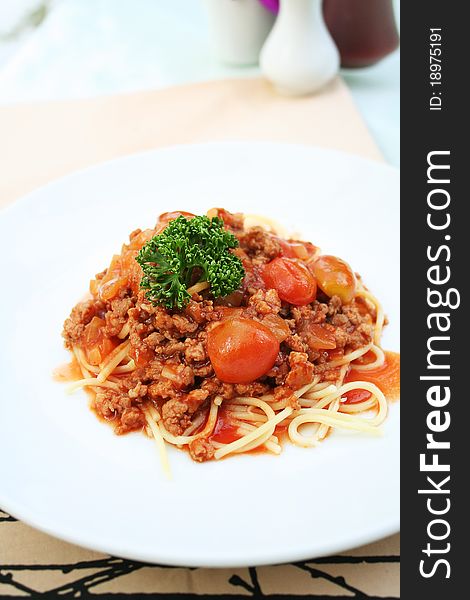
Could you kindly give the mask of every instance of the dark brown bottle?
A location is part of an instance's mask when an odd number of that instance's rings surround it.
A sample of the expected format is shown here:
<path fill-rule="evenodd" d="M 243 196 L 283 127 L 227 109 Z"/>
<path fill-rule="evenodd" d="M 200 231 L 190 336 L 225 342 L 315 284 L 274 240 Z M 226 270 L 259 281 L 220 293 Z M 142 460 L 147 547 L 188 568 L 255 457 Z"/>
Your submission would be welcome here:
<path fill-rule="evenodd" d="M 324 17 L 329 30 L 340 52 L 342 67 L 353 68 L 370 66 L 385 57 L 398 47 L 399 38 L 394 15 L 392 0 L 324 0 Z"/>

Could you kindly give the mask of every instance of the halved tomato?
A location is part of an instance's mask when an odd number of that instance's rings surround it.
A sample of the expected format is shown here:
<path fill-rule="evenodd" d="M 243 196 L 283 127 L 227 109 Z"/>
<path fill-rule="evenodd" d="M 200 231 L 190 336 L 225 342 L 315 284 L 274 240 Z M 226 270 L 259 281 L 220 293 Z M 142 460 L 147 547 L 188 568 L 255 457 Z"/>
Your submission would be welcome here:
<path fill-rule="evenodd" d="M 315 279 L 307 267 L 300 261 L 288 258 L 279 257 L 266 264 L 262 272 L 262 277 L 267 287 L 275 289 L 281 299 L 294 305 L 299 306 L 308 304 L 315 300 L 317 288 Z"/>
<path fill-rule="evenodd" d="M 343 303 L 349 303 L 354 298 L 356 287 L 356 279 L 352 270 L 348 264 L 338 257 L 327 255 L 321 255 L 313 264 L 311 268 L 319 287 L 327 296 L 331 297 L 335 295 L 339 296 Z"/>
<path fill-rule="evenodd" d="M 231 318 L 223 321 L 208 333 L 207 346 L 208 354 L 216 375 L 222 382 L 243 384 L 252 382 L 266 373 L 273 367 L 280 349 L 279 342 L 276 337 L 267 327 L 256 321 L 244 318 Z"/>

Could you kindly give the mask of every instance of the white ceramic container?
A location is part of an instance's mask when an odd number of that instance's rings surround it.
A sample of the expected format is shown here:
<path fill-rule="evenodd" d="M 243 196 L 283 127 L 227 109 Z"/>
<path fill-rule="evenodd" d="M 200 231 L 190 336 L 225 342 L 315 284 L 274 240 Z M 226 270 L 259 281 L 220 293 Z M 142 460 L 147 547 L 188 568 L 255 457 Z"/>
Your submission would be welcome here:
<path fill-rule="evenodd" d="M 263 73 L 281 93 L 291 95 L 304 95 L 316 92 L 335 76 L 338 71 L 340 62 L 338 51 L 323 19 L 322 6 L 322 0 L 280 0 L 280 12 L 273 28 L 263 47 L 260 58 L 260 65 Z"/>
<path fill-rule="evenodd" d="M 204 0 L 206 7 L 214 45 L 218 58 L 225 63 L 236 65 L 249 65 L 258 63 L 261 49 L 275 21 L 275 16 L 269 11 L 257 0 Z"/>

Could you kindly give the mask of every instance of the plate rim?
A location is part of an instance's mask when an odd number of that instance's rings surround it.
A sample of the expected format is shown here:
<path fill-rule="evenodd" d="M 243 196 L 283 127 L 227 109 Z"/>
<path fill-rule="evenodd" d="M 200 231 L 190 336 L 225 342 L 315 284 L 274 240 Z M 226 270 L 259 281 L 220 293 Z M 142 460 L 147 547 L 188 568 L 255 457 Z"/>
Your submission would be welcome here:
<path fill-rule="evenodd" d="M 151 556 L 146 552 L 139 553 L 133 551 L 129 554 L 105 543 L 95 543 L 91 545 L 79 535 L 59 532 L 48 524 L 48 519 L 36 519 L 25 506 L 11 506 L 9 501 L 0 488 L 0 505 L 3 510 L 31 527 L 69 543 L 100 552 L 115 555 L 132 560 L 139 560 L 147 563 L 177 566 L 220 568 L 256 566 L 279 564 L 346 551 L 378 540 L 398 532 L 400 528 L 400 513 L 392 515 L 388 520 L 383 519 L 381 527 L 376 527 L 374 532 L 361 535 L 353 532 L 340 541 L 331 543 L 324 539 L 311 556 L 307 548 L 299 546 L 298 551 L 283 552 L 280 548 L 256 557 L 256 552 L 252 553 L 251 559 L 229 560 L 224 558 L 198 561 L 189 556 L 182 561 L 170 556 L 159 556 L 155 553 Z M 274 148 L 278 151 L 286 148 L 328 155 L 367 164 L 372 168 L 399 175 L 400 170 L 394 166 L 373 159 L 331 148 L 325 148 L 316 145 L 260 140 L 224 140 L 170 145 L 124 155 L 90 165 L 84 168 L 73 170 L 66 174 L 34 189 L 9 203 L 0 210 L 0 217 L 9 215 L 28 203 L 37 193 L 43 193 L 70 179 L 84 176 L 107 167 L 130 161 L 137 161 L 144 156 L 175 153 L 183 151 L 192 151 L 200 147 L 214 147 L 227 146 L 231 147 L 252 146 Z M 398 211 L 401 206 L 397 203 Z"/>
<path fill-rule="evenodd" d="M 191 556 L 184 560 L 176 560 L 177 557 L 150 555 L 145 552 L 134 552 L 130 554 L 123 550 L 122 552 L 104 543 L 89 545 L 79 535 L 59 534 L 51 527 L 39 524 L 20 511 L 14 510 L 10 511 L 0 496 L 2 510 L 22 522 L 31 527 L 55 538 L 80 547 L 86 550 L 94 551 L 129 560 L 136 560 L 144 563 L 184 568 L 188 567 L 195 568 L 212 568 L 216 569 L 253 567 L 262 566 L 272 566 L 290 563 L 343 553 L 375 542 L 400 532 L 400 519 L 399 515 L 390 519 L 387 523 L 372 536 L 367 534 L 361 536 L 353 535 L 348 536 L 351 541 L 334 543 L 324 543 L 320 550 L 310 554 L 307 548 L 300 548 L 295 552 L 284 553 L 280 551 L 272 551 L 270 555 L 263 553 L 263 557 L 254 558 L 250 560 L 242 559 L 237 560 L 217 559 L 194 560 Z"/>
<path fill-rule="evenodd" d="M 105 160 L 80 168 L 74 169 L 65 174 L 55 178 L 19 196 L 0 208 L 0 217 L 11 211 L 18 205 L 28 201 L 31 196 L 55 186 L 72 177 L 84 175 L 104 167 L 141 158 L 156 153 L 168 153 L 196 147 L 234 146 L 255 145 L 261 148 L 263 146 L 280 147 L 317 151 L 335 156 L 340 156 L 360 162 L 364 162 L 400 176 L 400 168 L 388 163 L 375 159 L 333 148 L 328 148 L 313 144 L 264 140 L 246 140 L 234 138 L 220 141 L 177 143 L 135 152 Z"/>

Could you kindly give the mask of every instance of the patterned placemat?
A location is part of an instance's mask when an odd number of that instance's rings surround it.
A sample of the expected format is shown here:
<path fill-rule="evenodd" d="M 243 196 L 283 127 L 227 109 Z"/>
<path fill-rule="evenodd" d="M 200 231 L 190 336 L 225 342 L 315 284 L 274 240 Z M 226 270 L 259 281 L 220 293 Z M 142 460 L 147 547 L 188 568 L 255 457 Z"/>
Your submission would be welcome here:
<path fill-rule="evenodd" d="M 342 150 L 379 160 L 381 156 L 355 107 L 348 90 L 338 78 L 319 95 L 300 99 L 284 98 L 274 93 L 265 81 L 255 79 L 205 83 L 159 91 L 79 101 L 27 104 L 0 108 L 0 207 L 39 186 L 75 170 L 119 156 L 170 144 L 233 139 L 269 140 L 313 144 Z M 145 596 L 175 598 L 185 594 L 195 597 L 202 594 L 228 598 L 266 596 L 310 598 L 399 598 L 399 535 L 340 555 L 275 566 L 240 569 L 192 569 L 149 565 L 104 555 L 60 541 L 25 525 L 0 511 L 0 597 L 36 597 L 46 594 L 51 597 L 89 598 L 112 594 L 114 599 Z"/>
<path fill-rule="evenodd" d="M 114 598 L 130 599 L 134 595 L 151 594 L 153 598 L 170 598 L 183 593 L 190 597 L 202 595 L 224 596 L 228 598 L 268 596 L 317 599 L 326 597 L 345 598 L 399 598 L 399 535 L 393 536 L 372 544 L 339 555 L 274 566 L 225 569 L 205 569 L 172 567 L 145 564 L 92 552 L 58 540 L 29 527 L 0 511 L 0 597 L 36 597 L 41 594 L 78 598 L 93 598 L 112 593 Z"/>

